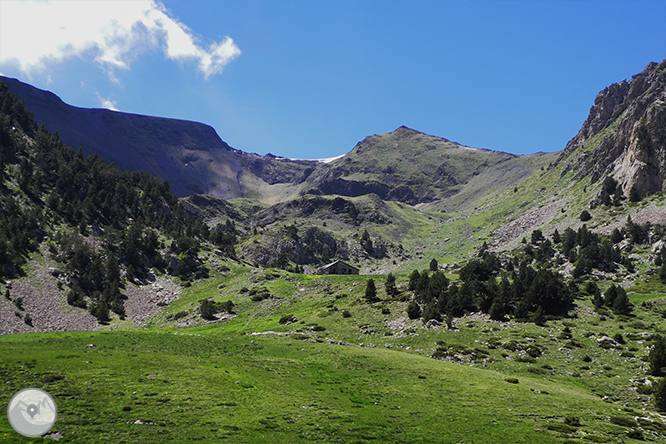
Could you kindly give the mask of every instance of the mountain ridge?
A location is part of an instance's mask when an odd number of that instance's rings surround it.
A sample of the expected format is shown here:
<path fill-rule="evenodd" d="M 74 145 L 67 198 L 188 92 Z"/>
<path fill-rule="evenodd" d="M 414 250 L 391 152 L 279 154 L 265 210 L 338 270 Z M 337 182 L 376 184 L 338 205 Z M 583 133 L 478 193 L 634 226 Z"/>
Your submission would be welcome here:
<path fill-rule="evenodd" d="M 139 170 L 168 180 L 175 194 L 180 197 L 197 193 L 202 193 L 225 199 L 252 196 L 254 190 L 307 176 L 309 169 L 317 165 L 313 162 L 284 159 L 273 162 L 272 158 L 244 152 L 233 148 L 223 141 L 211 126 L 193 121 L 141 115 L 101 109 L 80 108 L 67 104 L 52 92 L 44 91 L 15 79 L 0 77 L 8 85 L 9 90 L 25 100 L 26 106 L 34 113 L 37 124 L 43 124 L 52 132 L 57 131 L 64 142 L 76 149 L 82 149 L 85 155 L 97 153 L 106 161 L 115 163 L 122 170 Z"/>
<path fill-rule="evenodd" d="M 235 149 L 226 144 L 210 125 L 190 121 L 138 115 L 107 110 L 79 108 L 67 104 L 53 93 L 40 90 L 16 79 L 3 78 L 12 92 L 25 99 L 27 107 L 33 111 L 38 124 L 44 124 L 51 131 L 58 131 L 64 142 L 88 155 L 97 152 L 105 161 L 113 162 L 123 170 L 140 170 L 167 180 L 178 197 L 202 193 L 221 199 L 249 198 L 272 204 L 309 194 L 353 197 L 373 193 L 384 199 L 399 201 L 413 205 L 435 202 L 453 196 L 462 190 L 472 177 L 488 171 L 501 160 L 517 159 L 516 155 L 462 145 L 441 137 L 433 136 L 402 126 L 387 134 L 368 136 L 347 153 L 326 163 L 315 160 L 290 159 L 269 154 L 262 156 Z"/>

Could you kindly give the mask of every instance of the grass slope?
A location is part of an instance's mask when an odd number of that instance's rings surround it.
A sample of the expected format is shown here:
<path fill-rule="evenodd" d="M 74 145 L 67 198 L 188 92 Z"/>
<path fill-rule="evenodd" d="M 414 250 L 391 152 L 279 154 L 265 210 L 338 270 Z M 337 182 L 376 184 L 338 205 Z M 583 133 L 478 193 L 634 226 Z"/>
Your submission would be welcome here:
<path fill-rule="evenodd" d="M 561 434 L 549 430 L 553 423 L 560 424 L 565 415 L 574 413 L 581 416 L 585 433 L 623 436 L 623 429 L 605 421 L 616 409 L 576 385 L 527 376 L 512 384 L 501 373 L 464 367 L 397 351 L 301 342 L 292 338 L 210 333 L 201 335 L 148 332 L 104 332 L 5 336 L 0 338 L 3 351 L 1 400 L 6 403 L 16 390 L 30 386 L 42 387 L 52 393 L 60 411 L 54 430 L 65 436 L 60 442 L 215 442 L 228 437 L 233 442 L 458 442 L 557 443 Z M 0 434 L 5 442 L 23 442 L 11 430 L 4 415 L 0 421 Z"/>

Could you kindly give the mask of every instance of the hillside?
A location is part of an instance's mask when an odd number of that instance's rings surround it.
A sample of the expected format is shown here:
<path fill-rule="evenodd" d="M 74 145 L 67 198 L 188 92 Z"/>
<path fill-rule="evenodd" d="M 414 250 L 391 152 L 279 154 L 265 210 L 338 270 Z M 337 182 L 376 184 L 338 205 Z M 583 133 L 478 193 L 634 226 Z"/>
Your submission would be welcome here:
<path fill-rule="evenodd" d="M 610 174 L 617 180 L 624 195 L 628 196 L 633 189 L 637 197 L 643 197 L 666 189 L 666 177 L 664 172 L 666 165 L 666 61 L 659 63 L 653 62 L 647 65 L 643 72 L 635 75 L 630 80 L 612 84 L 598 94 L 587 118 L 578 134 L 568 143 L 558 162 L 567 162 L 567 169 L 577 170 L 579 177 L 590 173 L 592 181 L 597 181 Z"/>
<path fill-rule="evenodd" d="M 563 152 L 520 156 L 470 148 L 407 128 L 367 138 L 346 155 L 328 164 L 251 155 L 217 145 L 198 150 L 196 140 L 215 139 L 204 125 L 105 112 L 94 118 L 124 123 L 144 136 L 169 126 L 181 141 L 191 136 L 191 149 L 172 152 L 163 140 L 168 159 L 184 152 L 214 153 L 210 165 L 236 159 L 240 176 L 233 199 L 221 199 L 209 191 L 176 198 L 165 179 L 118 169 L 95 153 L 85 156 L 32 120 L 31 110 L 4 86 L 0 90 L 0 341 L 3 403 L 23 387 L 44 387 L 55 397 L 59 417 L 51 437 L 69 442 L 114 441 L 287 442 L 637 443 L 666 441 L 666 195 L 660 189 L 660 146 L 664 62 L 599 94 L 583 127 Z M 316 275 L 315 268 L 334 259 L 345 259 L 361 269 L 361 275 Z M 1 416 L 0 435 L 6 442 L 22 442 Z M 81 120 L 96 115 L 97 110 L 82 110 Z M 127 135 L 104 141 L 109 147 Z"/>
<path fill-rule="evenodd" d="M 127 171 L 142 171 L 167 180 L 176 196 L 181 197 L 197 193 L 226 199 L 247 197 L 264 199 L 275 193 L 274 188 L 280 193 L 289 194 L 290 186 L 301 182 L 318 166 L 317 162 L 299 161 L 246 153 L 234 149 L 221 140 L 212 127 L 195 122 L 131 114 L 101 109 L 89 109 L 79 108 L 66 104 L 53 93 L 43 91 L 14 79 L 0 77 L 8 86 L 9 90 L 24 100 L 27 108 L 34 113 L 37 125 L 44 124 L 49 131 L 58 132 L 63 141 L 76 150 L 81 149 L 86 156 L 96 153 L 107 162 L 112 162 L 121 169 Z"/>
<path fill-rule="evenodd" d="M 519 156 L 468 147 L 404 127 L 387 134 L 371 136 L 360 142 L 351 152 L 329 163 L 287 159 L 271 155 L 261 156 L 234 149 L 221 140 L 213 128 L 200 123 L 130 114 L 100 109 L 84 109 L 67 105 L 53 93 L 40 90 L 17 80 L 2 77 L 11 92 L 24 99 L 26 105 L 35 115 L 36 123 L 45 125 L 51 132 L 57 131 L 64 142 L 87 155 L 95 153 L 108 162 L 113 162 L 122 170 L 139 170 L 167 180 L 174 194 L 180 197 L 196 194 L 204 194 L 223 199 L 248 198 L 271 204 L 282 202 L 306 194 L 356 197 L 373 193 L 385 200 L 398 201 L 412 205 L 437 202 L 460 194 L 468 199 L 479 191 L 469 182 L 478 177 L 494 176 L 501 170 L 501 180 L 509 184 L 518 182 L 527 176 L 534 167 L 533 156 Z"/>

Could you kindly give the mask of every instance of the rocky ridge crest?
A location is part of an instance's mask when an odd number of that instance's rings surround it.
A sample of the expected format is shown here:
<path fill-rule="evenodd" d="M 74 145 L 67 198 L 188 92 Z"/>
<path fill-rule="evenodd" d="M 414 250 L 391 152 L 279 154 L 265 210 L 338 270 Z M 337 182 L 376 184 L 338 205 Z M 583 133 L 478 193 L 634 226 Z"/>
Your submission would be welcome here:
<path fill-rule="evenodd" d="M 601 91 L 597 96 L 588 117 L 578 134 L 570 141 L 560 157 L 560 161 L 568 159 L 568 166 L 564 171 L 575 170 L 579 179 L 591 173 L 591 180 L 596 181 L 611 174 L 619 183 L 625 195 L 629 195 L 632 189 L 641 197 L 660 191 L 666 190 L 666 60 L 659 63 L 652 62 L 640 73 L 633 76 L 631 80 L 613 84 Z"/>

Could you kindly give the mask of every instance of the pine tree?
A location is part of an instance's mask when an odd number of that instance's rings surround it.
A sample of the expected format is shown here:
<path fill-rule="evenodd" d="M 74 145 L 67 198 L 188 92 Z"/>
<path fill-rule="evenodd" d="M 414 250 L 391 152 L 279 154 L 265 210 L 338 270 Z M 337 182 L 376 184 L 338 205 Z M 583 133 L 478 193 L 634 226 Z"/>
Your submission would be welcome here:
<path fill-rule="evenodd" d="M 624 289 L 620 287 L 617 295 L 613 302 L 613 311 L 618 314 L 623 314 L 625 315 L 630 313 L 631 309 L 631 304 Z"/>
<path fill-rule="evenodd" d="M 495 297 L 490 307 L 488 313 L 491 319 L 496 320 L 503 320 L 505 314 L 503 305 L 499 297 Z"/>
<path fill-rule="evenodd" d="M 558 230 L 556 229 L 555 229 L 552 235 L 552 239 L 553 243 L 559 244 L 562 240 L 561 236 Z"/>
<path fill-rule="evenodd" d="M 109 308 L 106 302 L 102 300 L 97 303 L 97 304 L 93 306 L 92 314 L 97 318 L 98 322 L 103 324 L 110 321 L 110 315 Z"/>
<path fill-rule="evenodd" d="M 662 379 L 659 383 L 655 389 L 654 394 L 654 400 L 656 409 L 661 412 L 666 412 L 666 379 Z"/>
<path fill-rule="evenodd" d="M 372 302 L 376 301 L 377 297 L 376 287 L 375 284 L 374 279 L 370 278 L 367 283 L 366 289 L 365 292 L 365 298 L 367 302 Z"/>
<path fill-rule="evenodd" d="M 409 283 L 408 288 L 410 291 L 414 291 L 417 289 L 419 280 L 420 280 L 420 274 L 418 270 L 413 270 L 413 271 L 410 275 Z"/>
<path fill-rule="evenodd" d="M 391 273 L 389 273 L 386 280 L 385 284 L 385 288 L 387 295 L 392 297 L 396 296 L 399 292 L 396 285 L 396 281 L 395 276 Z"/>
<path fill-rule="evenodd" d="M 650 374 L 654 376 L 664 376 L 664 368 L 666 368 L 666 339 L 661 336 L 657 336 L 654 342 L 654 344 L 648 356 L 649 366 L 650 370 Z"/>
<path fill-rule="evenodd" d="M 429 267 L 430 271 L 434 271 L 433 272 L 438 270 L 438 262 L 434 257 L 430 262 Z"/>
<path fill-rule="evenodd" d="M 210 299 L 205 299 L 201 301 L 199 311 L 202 318 L 209 320 L 214 319 L 215 309 L 214 304 Z"/>
<path fill-rule="evenodd" d="M 421 315 L 421 310 L 419 306 L 416 302 L 410 302 L 407 307 L 407 314 L 410 319 L 417 319 L 422 316 Z"/>
<path fill-rule="evenodd" d="M 532 321 L 537 325 L 541 326 L 545 325 L 546 321 L 545 314 L 543 307 L 539 306 L 536 311 L 533 315 L 532 317 Z"/>

